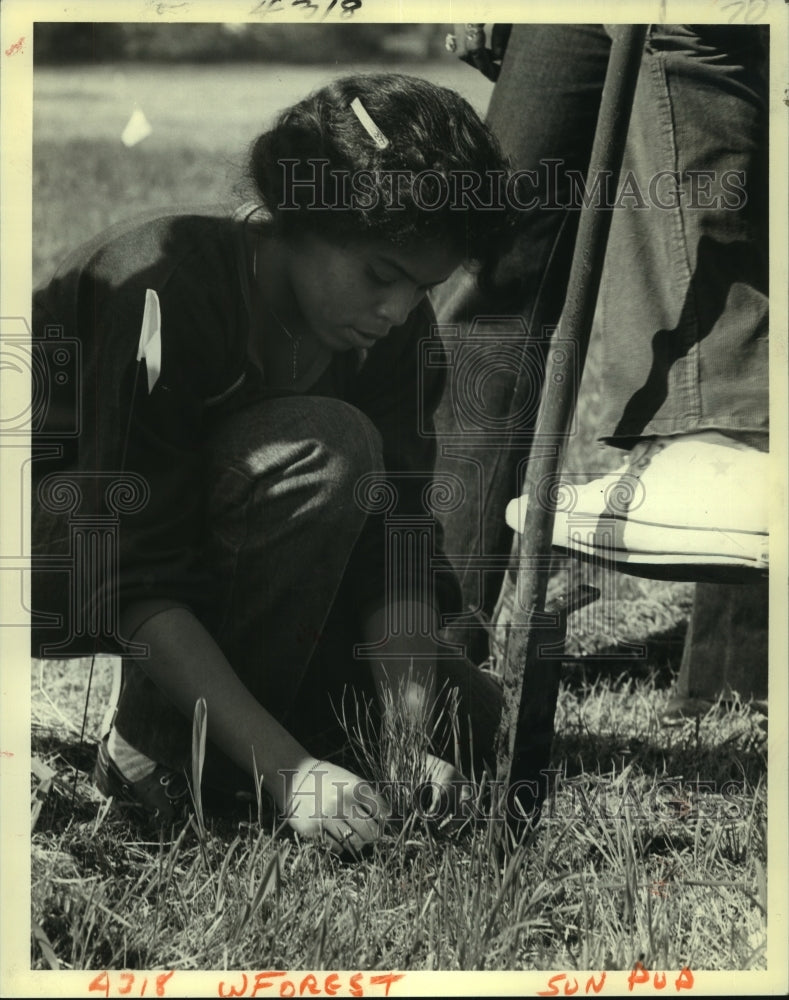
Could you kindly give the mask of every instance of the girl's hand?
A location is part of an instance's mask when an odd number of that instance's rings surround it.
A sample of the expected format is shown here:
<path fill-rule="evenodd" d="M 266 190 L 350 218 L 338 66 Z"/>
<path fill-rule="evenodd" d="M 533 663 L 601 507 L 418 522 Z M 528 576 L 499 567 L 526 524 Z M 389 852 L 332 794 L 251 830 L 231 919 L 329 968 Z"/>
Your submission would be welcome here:
<path fill-rule="evenodd" d="M 473 799 L 473 786 L 463 774 L 448 762 L 428 752 L 425 769 L 425 781 L 433 784 L 433 807 L 440 827 L 462 824 L 468 817 L 468 812 L 464 807 Z"/>
<path fill-rule="evenodd" d="M 335 853 L 347 852 L 355 856 L 366 846 L 378 840 L 383 833 L 390 811 L 384 799 L 376 793 L 372 785 L 346 769 L 326 761 L 309 758 L 295 772 L 289 772 L 285 800 L 284 815 L 292 829 L 301 836 L 327 841 Z"/>

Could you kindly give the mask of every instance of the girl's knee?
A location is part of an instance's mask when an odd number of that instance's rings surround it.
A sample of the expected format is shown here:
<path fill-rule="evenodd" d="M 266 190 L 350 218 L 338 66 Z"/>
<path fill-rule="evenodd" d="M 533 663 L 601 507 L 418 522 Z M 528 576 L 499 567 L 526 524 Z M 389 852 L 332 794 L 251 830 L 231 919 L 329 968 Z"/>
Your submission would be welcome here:
<path fill-rule="evenodd" d="M 338 399 L 312 399 L 310 403 L 319 402 L 319 406 L 309 406 L 301 419 L 300 441 L 302 449 L 300 462 L 294 466 L 293 473 L 309 477 L 327 512 L 332 510 L 337 518 L 353 517 L 355 511 L 361 514 L 356 501 L 358 485 L 366 476 L 382 472 L 384 468 L 381 436 L 371 420 L 357 408 Z"/>
<path fill-rule="evenodd" d="M 218 467 L 214 476 L 216 505 L 220 509 L 257 502 L 270 509 L 277 504 L 287 504 L 304 512 L 322 510 L 324 516 L 342 520 L 364 518 L 355 500 L 358 483 L 366 476 L 383 471 L 382 437 L 368 416 L 352 405 L 332 398 L 303 396 L 269 400 L 261 407 L 245 411 L 222 428 L 221 435 L 216 438 L 213 454 Z"/>
<path fill-rule="evenodd" d="M 381 434 L 369 417 L 353 405 L 334 399 L 323 399 L 319 420 L 314 439 L 323 454 L 336 468 L 336 474 L 353 489 L 361 477 L 384 470 Z"/>

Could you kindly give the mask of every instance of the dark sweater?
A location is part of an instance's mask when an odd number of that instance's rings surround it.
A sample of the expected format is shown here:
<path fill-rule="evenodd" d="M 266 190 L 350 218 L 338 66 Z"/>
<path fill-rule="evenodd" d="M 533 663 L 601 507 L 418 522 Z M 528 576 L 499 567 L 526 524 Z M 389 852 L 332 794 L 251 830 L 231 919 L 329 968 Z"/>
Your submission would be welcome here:
<path fill-rule="evenodd" d="M 73 252 L 49 284 L 33 295 L 33 337 L 51 359 L 56 340 L 77 341 L 79 358 L 73 374 L 79 391 L 73 397 L 53 382 L 33 435 L 33 611 L 68 615 L 68 573 L 53 571 L 47 557 L 66 553 L 70 516 L 44 510 L 36 497 L 36 488 L 50 472 L 76 472 L 82 495 L 79 516 L 107 515 L 104 484 L 117 473 L 135 473 L 148 484 L 148 501 L 136 512 L 119 515 L 118 577 L 105 593 L 84 594 L 79 600 L 120 607 L 139 599 L 164 598 L 185 604 L 202 618 L 211 605 L 217 588 L 201 558 L 207 488 L 203 473 L 204 443 L 219 420 L 233 411 L 274 394 L 248 353 L 250 328 L 248 256 L 245 251 L 245 222 L 240 218 L 204 213 L 197 215 L 168 216 L 118 226 Z M 429 431 L 442 383 L 441 364 L 432 364 L 419 376 L 419 341 L 430 336 L 435 317 L 424 299 L 406 321 L 368 351 L 337 353 L 310 394 L 335 396 L 353 404 L 370 417 L 382 436 L 387 471 L 424 474 L 399 480 L 400 512 L 424 514 L 420 495 L 434 465 L 435 442 Z M 161 376 L 149 395 L 144 365 L 136 361 L 147 288 L 157 292 L 161 309 Z M 437 564 L 447 568 L 439 577 L 438 598 L 443 606 L 454 603 L 455 591 L 448 565 L 437 551 Z M 371 600 L 384 589 L 383 550 L 377 578 L 365 581 L 365 596 Z M 34 646 L 55 636 L 53 629 L 34 630 Z"/>

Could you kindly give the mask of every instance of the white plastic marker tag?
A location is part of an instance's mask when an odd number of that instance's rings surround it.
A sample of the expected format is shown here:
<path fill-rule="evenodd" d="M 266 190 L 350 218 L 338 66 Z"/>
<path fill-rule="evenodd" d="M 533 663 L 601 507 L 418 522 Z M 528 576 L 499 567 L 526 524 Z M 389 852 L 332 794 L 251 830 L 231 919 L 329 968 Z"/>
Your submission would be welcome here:
<path fill-rule="evenodd" d="M 159 378 L 161 370 L 161 321 L 160 306 L 157 294 L 154 290 L 147 289 L 140 337 L 136 361 L 145 360 L 147 372 L 148 392 L 150 394 Z"/>
<path fill-rule="evenodd" d="M 123 131 L 120 139 L 127 148 L 137 144 L 142 141 L 150 135 L 152 131 L 152 127 L 148 121 L 143 111 L 137 106 L 132 114 Z"/>

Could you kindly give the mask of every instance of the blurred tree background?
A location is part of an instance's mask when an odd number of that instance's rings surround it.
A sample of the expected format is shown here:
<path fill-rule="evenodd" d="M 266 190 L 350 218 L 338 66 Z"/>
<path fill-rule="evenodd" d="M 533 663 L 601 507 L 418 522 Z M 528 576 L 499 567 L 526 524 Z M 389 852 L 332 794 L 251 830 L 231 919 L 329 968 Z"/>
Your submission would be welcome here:
<path fill-rule="evenodd" d="M 181 23 L 175 24 L 94 22 L 38 22 L 35 27 L 34 57 L 37 64 L 87 64 L 129 62 L 201 62 L 261 61 L 307 64 L 354 60 L 417 62 L 435 58 L 443 54 L 445 36 L 452 26 L 439 24 L 321 23 Z"/>

